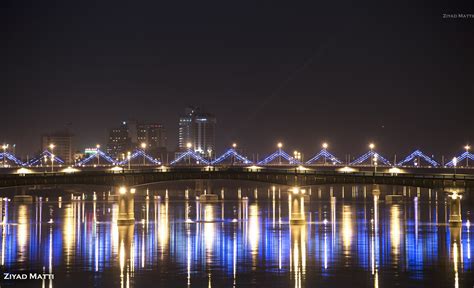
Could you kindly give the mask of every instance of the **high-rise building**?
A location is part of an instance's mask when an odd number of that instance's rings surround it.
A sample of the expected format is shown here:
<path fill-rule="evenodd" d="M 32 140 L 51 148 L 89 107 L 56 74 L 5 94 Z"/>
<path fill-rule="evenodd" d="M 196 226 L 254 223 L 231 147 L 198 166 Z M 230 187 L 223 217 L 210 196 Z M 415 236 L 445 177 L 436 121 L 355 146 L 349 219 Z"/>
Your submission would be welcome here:
<path fill-rule="evenodd" d="M 179 118 L 178 145 L 180 151 L 186 151 L 188 143 L 191 143 L 193 150 L 202 154 L 203 155 L 210 157 L 215 153 L 215 134 L 216 118 L 213 114 L 202 112 L 198 108 L 192 107 L 187 107 L 184 114 Z"/>
<path fill-rule="evenodd" d="M 53 154 L 63 160 L 67 164 L 73 164 L 73 147 L 72 140 L 73 136 L 70 132 L 66 131 L 54 132 L 56 133 L 42 135 L 41 140 L 41 146 L 43 151 L 46 150 L 51 151 L 52 149 Z M 51 149 L 51 144 L 53 144 L 55 148 Z"/>
<path fill-rule="evenodd" d="M 166 152 L 167 139 L 166 135 L 166 131 L 163 125 L 158 123 L 141 123 L 137 125 L 137 137 L 136 141 L 134 141 L 137 147 L 141 147 L 141 143 L 147 143 L 147 153 L 155 157 L 159 157 L 162 153 Z"/>
<path fill-rule="evenodd" d="M 120 127 L 109 130 L 109 137 L 107 147 L 107 152 L 115 158 L 120 158 L 122 154 L 124 154 L 136 148 L 140 148 L 142 143 L 147 143 L 146 152 L 155 157 L 159 157 L 166 149 L 167 140 L 166 131 L 163 125 L 158 123 L 150 123 L 131 121 L 123 121 Z"/>
<path fill-rule="evenodd" d="M 129 129 L 127 121 L 123 121 L 119 127 L 110 129 L 109 132 L 107 147 L 107 153 L 116 158 L 120 158 L 122 153 L 125 153 L 131 149 L 132 145 L 131 139 L 129 135 Z"/>

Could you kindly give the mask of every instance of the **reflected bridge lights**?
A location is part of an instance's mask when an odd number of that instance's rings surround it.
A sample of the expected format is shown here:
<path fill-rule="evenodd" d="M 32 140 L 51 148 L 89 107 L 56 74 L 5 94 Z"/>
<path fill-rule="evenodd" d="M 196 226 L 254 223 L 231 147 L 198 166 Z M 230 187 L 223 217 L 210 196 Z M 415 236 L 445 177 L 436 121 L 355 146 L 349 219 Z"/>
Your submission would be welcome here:
<path fill-rule="evenodd" d="M 130 225 L 135 223 L 134 212 L 134 195 L 136 191 L 135 188 L 130 188 L 130 189 L 125 186 L 122 186 L 118 188 L 119 193 L 118 198 L 119 206 L 119 210 L 117 224 L 120 225 Z"/>
<path fill-rule="evenodd" d="M 305 224 L 305 209 L 304 204 L 306 196 L 307 197 L 305 189 L 301 189 L 298 187 L 294 187 L 289 190 L 289 202 L 290 220 L 290 224 L 297 224 L 295 225 Z"/>

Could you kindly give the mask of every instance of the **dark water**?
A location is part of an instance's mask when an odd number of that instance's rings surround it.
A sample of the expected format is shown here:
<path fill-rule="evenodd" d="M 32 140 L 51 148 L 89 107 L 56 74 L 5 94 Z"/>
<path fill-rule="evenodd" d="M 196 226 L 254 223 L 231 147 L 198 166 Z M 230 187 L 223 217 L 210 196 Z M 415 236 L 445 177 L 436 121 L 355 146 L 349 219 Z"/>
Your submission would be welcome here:
<path fill-rule="evenodd" d="M 388 204 L 378 200 L 376 206 L 373 198 L 355 201 L 313 201 L 306 204 L 306 225 L 290 225 L 288 216 L 289 206 L 287 200 L 275 201 L 268 200 L 228 201 L 205 204 L 189 201 L 144 200 L 141 195 L 135 204 L 136 225 L 116 226 L 118 204 L 105 201 L 83 201 L 41 202 L 29 204 L 2 201 L 1 263 L 5 272 L 39 272 L 54 273 L 55 280 L 32 280 L 2 281 L 0 286 L 59 287 L 315 287 L 473 287 L 472 236 L 468 222 L 470 207 L 463 205 L 463 227 L 450 228 L 446 223 L 448 209 L 444 199 L 433 201 L 410 200 L 400 204 Z"/>

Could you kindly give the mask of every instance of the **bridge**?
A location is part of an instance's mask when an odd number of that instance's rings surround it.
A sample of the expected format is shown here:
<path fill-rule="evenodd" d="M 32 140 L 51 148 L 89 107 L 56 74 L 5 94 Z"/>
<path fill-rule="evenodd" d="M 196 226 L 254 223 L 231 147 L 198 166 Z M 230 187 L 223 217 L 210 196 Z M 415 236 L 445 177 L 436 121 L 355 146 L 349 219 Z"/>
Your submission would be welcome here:
<path fill-rule="evenodd" d="M 372 184 L 406 186 L 445 190 L 455 188 L 464 191 L 469 191 L 474 188 L 474 174 L 452 174 L 446 173 L 441 169 L 414 169 L 410 171 L 394 170 L 390 173 L 386 172 L 364 171 L 347 171 L 343 169 L 311 169 L 300 166 L 270 167 L 250 166 L 246 167 L 234 166 L 209 166 L 169 167 L 162 166 L 153 168 L 145 167 L 130 169 L 100 169 L 82 170 L 74 169 L 64 172 L 47 172 L 4 174 L 0 174 L 0 187 L 11 187 L 41 185 L 99 185 L 112 187 L 123 186 L 131 187 L 163 182 L 190 180 L 218 180 L 253 181 L 280 185 L 295 186 L 327 185 L 332 184 Z"/>

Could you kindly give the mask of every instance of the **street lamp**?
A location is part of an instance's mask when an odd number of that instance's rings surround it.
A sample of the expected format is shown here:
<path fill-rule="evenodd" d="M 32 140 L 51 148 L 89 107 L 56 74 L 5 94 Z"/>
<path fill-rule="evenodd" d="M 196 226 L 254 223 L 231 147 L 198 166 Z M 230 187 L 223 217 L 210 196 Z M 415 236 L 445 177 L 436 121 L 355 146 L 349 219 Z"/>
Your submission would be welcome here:
<path fill-rule="evenodd" d="M 9 145 L 7 144 L 3 144 L 2 149 L 3 147 L 3 167 L 7 166 L 6 165 L 6 150 L 8 149 Z"/>
<path fill-rule="evenodd" d="M 464 148 L 466 151 L 466 167 L 468 167 L 469 154 L 468 153 L 471 147 L 469 147 L 471 146 L 467 144 Z"/>
<path fill-rule="evenodd" d="M 370 151 L 373 152 L 374 147 L 375 149 L 375 144 L 374 143 L 370 143 L 369 146 Z M 372 160 L 372 164 L 373 166 L 373 162 Z"/>
<path fill-rule="evenodd" d="M 377 170 L 377 166 L 378 162 L 377 163 L 378 157 L 378 156 L 376 153 L 373 158 L 374 171 L 376 174 Z"/>
<path fill-rule="evenodd" d="M 281 150 L 283 146 L 283 143 L 282 142 L 278 142 L 277 146 L 279 151 L 279 163 L 281 166 Z"/>
<path fill-rule="evenodd" d="M 456 168 L 458 161 L 457 157 L 453 157 L 452 161 L 454 169 L 454 176 L 456 176 Z"/>
<path fill-rule="evenodd" d="M 129 150 L 127 153 L 128 168 L 130 171 L 131 167 L 131 153 Z"/>
<path fill-rule="evenodd" d="M 97 164 L 99 167 L 100 163 L 100 158 L 99 154 L 100 144 L 97 144 L 96 147 Z"/>
<path fill-rule="evenodd" d="M 232 145 L 232 147 L 234 151 L 235 152 L 236 152 L 237 144 L 234 142 Z M 236 158 L 235 154 L 233 154 L 232 161 L 232 165 L 234 165 Z"/>
<path fill-rule="evenodd" d="M 49 146 L 51 154 L 51 172 L 55 171 L 54 170 L 54 150 L 55 146 L 52 142 Z"/>
<path fill-rule="evenodd" d="M 328 143 L 324 142 L 322 145 L 323 149 L 326 150 L 327 150 L 328 146 Z M 327 155 L 322 155 L 324 156 L 324 165 L 326 165 L 326 159 L 327 161 L 326 156 Z"/>
<path fill-rule="evenodd" d="M 143 165 L 145 165 L 145 153 L 147 145 L 145 142 L 142 142 L 141 145 L 141 147 L 143 151 Z"/>
<path fill-rule="evenodd" d="M 188 150 L 188 164 L 191 165 L 191 157 L 190 152 L 191 154 L 192 143 L 190 142 L 189 141 L 186 145 L 186 146 Z"/>

